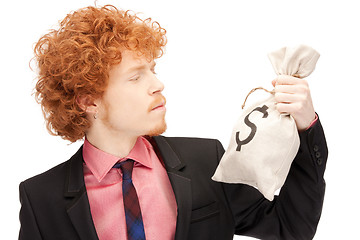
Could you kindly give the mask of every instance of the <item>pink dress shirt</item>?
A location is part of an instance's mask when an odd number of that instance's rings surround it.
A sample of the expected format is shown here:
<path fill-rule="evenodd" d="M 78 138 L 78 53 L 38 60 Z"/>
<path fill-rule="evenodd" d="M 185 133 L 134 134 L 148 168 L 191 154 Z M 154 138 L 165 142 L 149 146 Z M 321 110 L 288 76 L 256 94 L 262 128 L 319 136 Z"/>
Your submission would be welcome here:
<path fill-rule="evenodd" d="M 139 202 L 142 213 L 143 220 L 146 238 L 148 240 L 165 240 L 174 239 L 176 226 L 177 210 L 176 200 L 166 170 L 156 155 L 152 146 L 145 138 L 139 137 L 135 145 L 129 154 L 124 158 L 120 159 L 95 147 L 85 140 L 83 150 L 84 166 L 83 164 L 85 182 L 93 220 L 98 236 L 100 240 L 127 240 L 126 225 L 122 192 L 122 173 L 120 169 L 112 168 L 115 163 L 119 161 L 123 161 L 129 158 L 135 160 L 132 178 L 139 198 Z"/>

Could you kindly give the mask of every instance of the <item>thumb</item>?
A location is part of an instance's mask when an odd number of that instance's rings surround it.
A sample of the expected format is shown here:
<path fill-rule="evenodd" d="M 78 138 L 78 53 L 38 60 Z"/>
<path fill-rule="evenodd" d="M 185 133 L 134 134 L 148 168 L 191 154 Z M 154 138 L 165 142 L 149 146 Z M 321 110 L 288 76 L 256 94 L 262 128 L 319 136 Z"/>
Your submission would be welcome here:
<path fill-rule="evenodd" d="M 275 79 L 271 81 L 273 82 L 272 83 L 273 87 L 275 87 L 276 83 L 276 79 Z"/>

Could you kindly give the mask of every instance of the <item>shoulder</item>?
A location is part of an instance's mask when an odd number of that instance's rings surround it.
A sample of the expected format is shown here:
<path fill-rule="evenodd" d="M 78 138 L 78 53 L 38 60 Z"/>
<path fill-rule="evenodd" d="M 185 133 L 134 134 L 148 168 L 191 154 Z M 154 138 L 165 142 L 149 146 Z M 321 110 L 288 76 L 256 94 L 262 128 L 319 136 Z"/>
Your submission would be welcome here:
<path fill-rule="evenodd" d="M 24 199 L 29 199 L 27 200 L 33 203 L 36 203 L 36 206 L 45 206 L 47 202 L 52 202 L 52 199 L 57 199 L 63 195 L 64 189 L 64 185 L 67 165 L 68 161 L 66 161 L 42 173 L 25 180 L 26 181 L 21 182 L 19 186 L 20 202 L 23 203 Z"/>
<path fill-rule="evenodd" d="M 169 148 L 179 156 L 185 159 L 199 158 L 203 159 L 207 159 L 215 157 L 217 159 L 221 158 L 224 152 L 223 147 L 219 140 L 215 139 L 205 138 L 183 137 L 173 137 L 157 136 L 155 141 L 159 148 Z"/>
<path fill-rule="evenodd" d="M 44 172 L 27 179 L 20 183 L 20 189 L 27 189 L 27 191 L 35 191 L 43 189 L 49 189 L 64 188 L 64 182 L 68 174 L 70 167 L 72 161 L 77 161 L 79 157 L 82 157 L 82 146 L 71 158 L 59 164 Z"/>
<path fill-rule="evenodd" d="M 57 179 L 66 172 L 66 166 L 69 164 L 66 164 L 70 161 L 68 160 L 44 172 L 25 180 L 21 184 L 28 186 L 37 186 L 46 184 L 50 184 L 55 180 Z"/>
<path fill-rule="evenodd" d="M 185 137 L 171 137 L 159 136 L 162 138 L 170 144 L 171 144 L 177 147 L 192 147 L 196 148 L 207 147 L 215 145 L 221 145 L 220 141 L 216 139 L 206 138 Z"/>

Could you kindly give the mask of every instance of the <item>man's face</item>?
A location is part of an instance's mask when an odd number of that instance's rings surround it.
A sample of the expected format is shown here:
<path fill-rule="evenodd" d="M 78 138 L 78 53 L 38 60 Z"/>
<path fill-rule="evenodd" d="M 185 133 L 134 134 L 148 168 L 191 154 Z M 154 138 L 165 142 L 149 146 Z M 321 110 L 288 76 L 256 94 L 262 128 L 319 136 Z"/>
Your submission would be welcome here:
<path fill-rule="evenodd" d="M 133 52 L 125 50 L 122 54 L 122 60 L 120 64 L 113 66 L 109 73 L 109 83 L 107 88 L 101 101 L 101 105 L 99 109 L 99 120 L 101 120 L 105 128 L 116 134 L 123 134 L 127 136 L 158 135 L 162 133 L 166 130 L 165 114 L 166 112 L 165 103 L 166 101 L 162 94 L 164 86 L 157 78 L 154 70 L 155 64 L 154 60 L 149 62 L 144 56 L 140 57 Z"/>

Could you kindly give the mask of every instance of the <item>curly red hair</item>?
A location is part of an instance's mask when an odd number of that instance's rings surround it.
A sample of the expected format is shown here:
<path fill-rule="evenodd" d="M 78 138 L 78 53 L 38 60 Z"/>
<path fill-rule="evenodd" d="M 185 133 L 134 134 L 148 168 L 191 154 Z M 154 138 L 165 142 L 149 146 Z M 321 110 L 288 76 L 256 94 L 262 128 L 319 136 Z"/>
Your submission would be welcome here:
<path fill-rule="evenodd" d="M 60 136 L 64 139 L 74 142 L 84 137 L 86 131 L 90 126 L 90 122 L 87 118 L 84 110 L 80 108 L 77 102 L 78 97 L 87 96 L 96 99 L 102 97 L 108 83 L 108 74 L 111 66 L 120 63 L 122 58 L 121 52 L 126 49 L 134 51 L 151 59 L 161 58 L 166 42 L 166 31 L 157 22 L 153 22 L 150 18 L 143 20 L 128 11 L 122 11 L 111 5 L 100 7 L 86 7 L 68 14 L 60 23 L 59 29 L 51 31 L 40 38 L 34 49 L 36 63 L 39 69 L 38 81 L 35 88 L 35 98 L 41 105 L 46 122 L 47 129 L 51 134 Z"/>

